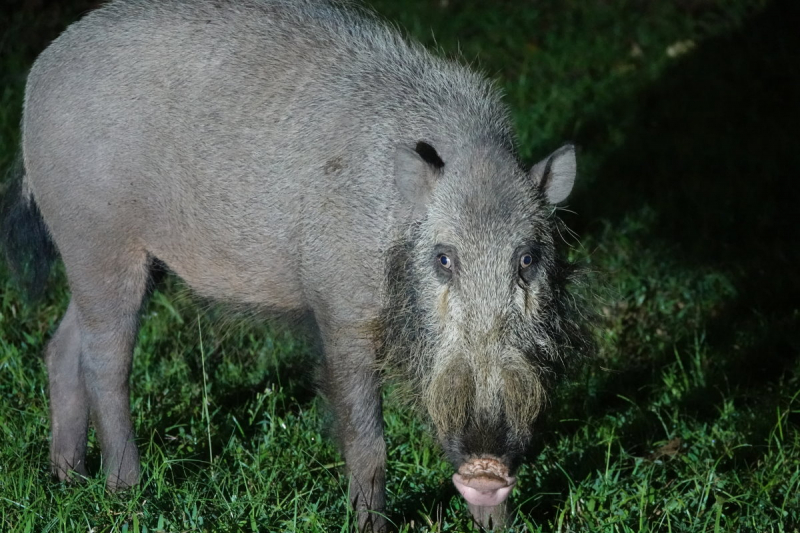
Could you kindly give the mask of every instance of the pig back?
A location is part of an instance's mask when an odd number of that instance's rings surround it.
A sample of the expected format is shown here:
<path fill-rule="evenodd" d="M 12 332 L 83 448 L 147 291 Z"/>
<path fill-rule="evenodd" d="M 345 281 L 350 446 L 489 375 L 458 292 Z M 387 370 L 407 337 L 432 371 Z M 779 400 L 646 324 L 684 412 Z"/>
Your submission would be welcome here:
<path fill-rule="evenodd" d="M 139 242 L 202 294 L 215 298 L 282 309 L 298 309 L 323 298 L 375 312 L 383 269 L 380 263 L 391 242 L 397 238 L 408 215 L 393 182 L 393 154 L 397 145 L 424 138 L 437 143 L 445 158 L 475 141 L 476 112 L 443 100 L 457 94 L 480 109 L 488 93 L 479 76 L 429 55 L 370 18 L 346 12 L 322 2 L 262 2 L 164 1 L 115 1 L 69 28 L 34 64 L 27 87 L 23 147 L 30 187 L 59 246 L 77 232 L 85 239 L 103 241 L 102 233 L 114 235 L 113 242 Z"/>

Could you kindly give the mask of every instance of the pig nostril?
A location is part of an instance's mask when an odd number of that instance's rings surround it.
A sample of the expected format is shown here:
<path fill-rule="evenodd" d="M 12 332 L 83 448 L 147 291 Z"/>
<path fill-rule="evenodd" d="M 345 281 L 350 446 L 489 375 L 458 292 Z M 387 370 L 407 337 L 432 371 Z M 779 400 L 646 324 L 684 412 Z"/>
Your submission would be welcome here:
<path fill-rule="evenodd" d="M 487 476 L 496 477 L 502 479 L 507 479 L 511 478 L 508 467 L 504 464 L 498 458 L 484 456 L 474 458 L 464 463 L 459 468 L 457 473 L 466 478 L 480 476 Z"/>
<path fill-rule="evenodd" d="M 485 474 L 481 475 L 473 476 L 470 477 L 460 476 L 459 481 L 465 485 L 483 492 L 488 492 L 497 490 L 509 486 L 512 481 L 508 479 L 499 477 L 489 474 Z"/>

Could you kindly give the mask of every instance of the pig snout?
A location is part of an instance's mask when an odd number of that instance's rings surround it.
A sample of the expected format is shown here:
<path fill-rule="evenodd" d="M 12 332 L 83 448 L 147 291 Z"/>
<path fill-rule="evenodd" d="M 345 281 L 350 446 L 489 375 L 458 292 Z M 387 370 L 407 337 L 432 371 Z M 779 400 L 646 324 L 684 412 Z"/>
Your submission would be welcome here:
<path fill-rule="evenodd" d="M 507 467 L 496 458 L 483 458 L 473 459 L 461 465 L 458 472 L 454 474 L 452 479 L 455 486 L 469 504 L 482 507 L 492 507 L 500 504 L 506 499 L 516 482 L 516 478 L 510 475 Z"/>

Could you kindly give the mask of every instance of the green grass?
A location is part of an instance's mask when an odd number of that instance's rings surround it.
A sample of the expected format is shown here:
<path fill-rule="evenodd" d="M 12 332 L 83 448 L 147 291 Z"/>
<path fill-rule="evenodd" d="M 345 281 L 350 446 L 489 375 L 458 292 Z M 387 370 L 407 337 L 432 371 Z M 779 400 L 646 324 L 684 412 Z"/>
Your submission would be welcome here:
<path fill-rule="evenodd" d="M 580 145 L 580 180 L 565 217 L 582 238 L 573 255 L 594 270 L 601 318 L 600 353 L 561 387 L 537 426 L 538 436 L 512 497 L 514 531 L 794 532 L 800 528 L 800 228 L 795 215 L 800 198 L 797 185 L 800 72 L 797 3 L 754 0 L 472 2 L 417 0 L 398 3 L 377 1 L 377 10 L 441 53 L 461 56 L 497 79 L 506 92 L 518 129 L 522 157 L 531 162 L 569 138 Z M 145 470 L 141 486 L 121 494 L 106 493 L 98 476 L 76 487 L 49 480 L 46 376 L 40 356 L 69 298 L 62 272 L 57 273 L 44 303 L 28 306 L 4 269 L 0 272 L 0 531 L 347 531 L 351 523 L 341 459 L 327 434 L 329 413 L 313 391 L 313 352 L 305 342 L 276 326 L 241 322 L 192 301 L 178 281 L 170 278 L 147 304 L 133 368 L 132 406 Z M 466 508 L 449 482 L 451 473 L 423 422 L 396 406 L 388 394 L 385 417 L 389 450 L 389 516 L 401 531 L 464 531 L 470 527 Z M 46 3 L 42 12 L 20 9 L 0 33 L 0 166 L 9 165 L 15 153 L 25 70 L 40 49 L 89 5 Z M 101 456 L 92 435 L 88 465 L 97 472 Z"/>

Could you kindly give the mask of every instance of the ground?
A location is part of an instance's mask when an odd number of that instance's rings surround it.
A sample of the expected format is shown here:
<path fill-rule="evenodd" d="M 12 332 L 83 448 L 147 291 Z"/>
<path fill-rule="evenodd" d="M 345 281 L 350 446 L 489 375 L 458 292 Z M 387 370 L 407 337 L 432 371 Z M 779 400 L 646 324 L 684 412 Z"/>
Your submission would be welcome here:
<path fill-rule="evenodd" d="M 522 159 L 531 163 L 570 139 L 579 146 L 579 184 L 562 215 L 578 238 L 568 237 L 573 258 L 593 271 L 588 288 L 599 313 L 599 356 L 575 370 L 553 396 L 512 497 L 512 531 L 797 531 L 800 526 L 800 280 L 800 226 L 795 217 L 800 191 L 793 179 L 800 164 L 796 126 L 800 121 L 799 2 L 755 0 L 458 1 L 454 0 L 379 1 L 374 8 L 441 55 L 459 56 L 499 81 L 513 111 Z M 315 356 L 307 344 L 281 328 L 241 320 L 192 298 L 178 280 L 168 277 L 145 307 L 133 370 L 132 405 L 144 468 L 143 484 L 125 493 L 108 494 L 98 476 L 74 487 L 49 480 L 46 376 L 40 353 L 69 300 L 63 272 L 57 268 L 43 301 L 29 305 L 4 266 L 0 268 L 0 531 L 25 531 L 347 531 L 351 523 L 341 459 L 328 437 L 329 418 L 308 371 Z M 389 390 L 385 417 L 389 455 L 389 517 L 401 531 L 464 531 L 470 527 L 467 509 L 450 482 L 451 471 L 421 420 L 397 405 Z M 8 167 L 16 151 L 25 70 L 45 44 L 93 2 L 14 1 L 0 33 L 0 168 Z M 101 456 L 92 436 L 89 467 L 96 473 Z"/>

